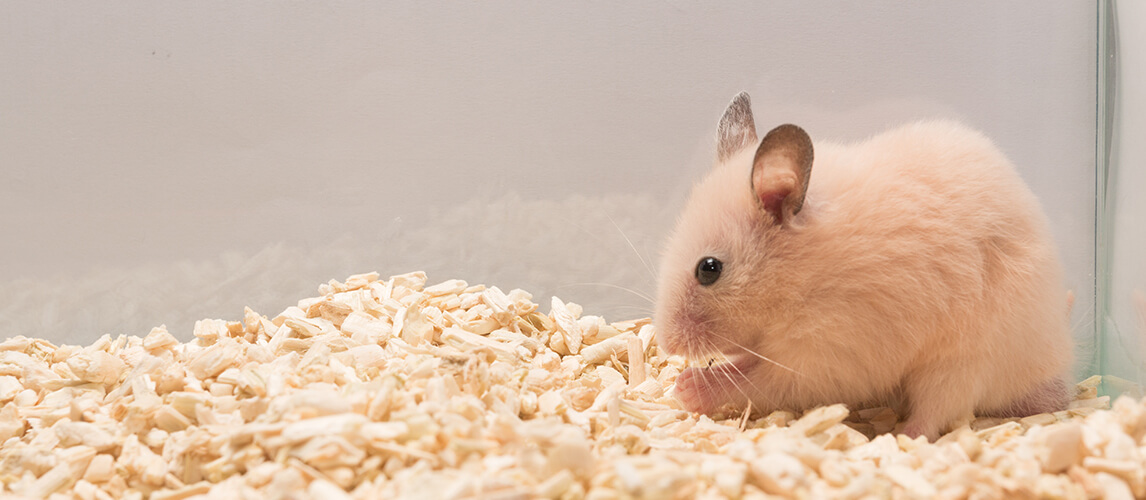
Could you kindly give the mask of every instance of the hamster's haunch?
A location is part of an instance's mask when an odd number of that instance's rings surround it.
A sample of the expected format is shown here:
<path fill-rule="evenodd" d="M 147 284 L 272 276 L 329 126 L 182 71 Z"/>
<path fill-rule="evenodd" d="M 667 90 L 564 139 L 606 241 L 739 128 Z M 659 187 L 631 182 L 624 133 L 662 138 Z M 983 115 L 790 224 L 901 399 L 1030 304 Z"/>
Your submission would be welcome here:
<path fill-rule="evenodd" d="M 782 124 L 758 141 L 747 94 L 737 94 L 719 123 L 716 165 L 694 189 L 666 247 L 661 263 L 655 316 L 660 344 L 669 352 L 700 360 L 720 352 L 731 361 L 681 373 L 675 392 L 689 410 L 708 413 L 728 404 L 759 409 L 801 409 L 838 402 L 855 407 L 899 403 L 909 414 L 904 433 L 933 439 L 955 421 L 970 415 L 1020 416 L 1063 409 L 1069 399 L 1067 379 L 1073 359 L 1060 266 L 1045 217 L 1036 199 L 1001 152 L 982 134 L 947 120 L 914 123 L 854 144 L 814 143 L 800 127 Z"/>

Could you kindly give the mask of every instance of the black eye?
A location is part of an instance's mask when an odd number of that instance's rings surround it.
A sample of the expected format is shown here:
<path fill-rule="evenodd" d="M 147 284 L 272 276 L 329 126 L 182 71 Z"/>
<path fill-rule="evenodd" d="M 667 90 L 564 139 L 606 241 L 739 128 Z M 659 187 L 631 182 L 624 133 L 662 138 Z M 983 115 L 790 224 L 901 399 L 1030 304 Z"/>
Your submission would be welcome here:
<path fill-rule="evenodd" d="M 695 274 L 698 281 L 702 286 L 707 286 L 717 281 L 721 274 L 723 265 L 721 261 L 713 257 L 705 257 L 700 260 L 697 265 Z"/>

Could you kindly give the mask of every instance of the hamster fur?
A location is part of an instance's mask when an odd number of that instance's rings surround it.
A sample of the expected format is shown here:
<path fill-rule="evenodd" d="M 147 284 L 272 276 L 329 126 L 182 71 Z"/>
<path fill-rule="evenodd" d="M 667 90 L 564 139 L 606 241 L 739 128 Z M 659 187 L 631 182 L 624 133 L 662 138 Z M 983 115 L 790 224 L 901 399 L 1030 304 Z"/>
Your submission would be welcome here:
<path fill-rule="evenodd" d="M 808 156 L 801 187 L 791 148 L 781 143 L 772 176 L 760 175 L 765 138 L 758 147 L 748 97 L 744 92 L 734 99 L 719 126 L 717 165 L 694 188 L 665 249 L 661 264 L 655 314 L 659 344 L 668 352 L 701 361 L 721 352 L 730 362 L 681 372 L 674 391 L 687 409 L 708 414 L 729 403 L 742 409 L 749 400 L 756 410 L 803 409 L 840 402 L 853 408 L 897 403 L 908 414 L 903 433 L 935 439 L 954 422 L 972 415 L 1019 416 L 1064 409 L 1069 399 L 1067 379 L 1073 360 L 1072 343 L 1063 306 L 1068 300 L 1048 225 L 1037 200 L 1002 153 L 983 135 L 951 121 L 913 123 L 851 145 L 807 141 Z M 698 268 L 708 256 L 719 261 L 717 280 L 701 285 Z"/>

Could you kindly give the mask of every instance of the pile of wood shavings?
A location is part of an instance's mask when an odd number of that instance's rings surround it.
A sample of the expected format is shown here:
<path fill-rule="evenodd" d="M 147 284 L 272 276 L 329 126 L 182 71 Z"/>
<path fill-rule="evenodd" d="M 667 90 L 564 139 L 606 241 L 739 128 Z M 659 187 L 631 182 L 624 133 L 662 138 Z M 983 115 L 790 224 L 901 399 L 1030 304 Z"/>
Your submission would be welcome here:
<path fill-rule="evenodd" d="M 649 320 L 608 323 L 556 298 L 546 316 L 521 289 L 507 293 L 454 279 L 427 288 L 423 272 L 381 280 L 373 273 L 320 286 L 321 297 L 304 299 L 271 320 L 248 309 L 242 321 L 203 320 L 196 325 L 194 341 L 181 343 L 160 326 L 144 337 L 104 337 L 88 347 L 55 346 L 44 340 L 14 337 L 0 345 L 0 497 L 108 499 L 259 498 L 765 498 L 770 495 L 801 498 L 1129 498 L 1146 496 L 1142 443 L 1146 430 L 1146 404 L 1122 397 L 1107 411 L 1108 399 L 1096 397 L 1097 377 L 1084 381 L 1070 410 L 1015 420 L 976 419 L 933 444 L 892 434 L 898 415 L 884 407 L 849 412 L 841 405 L 821 407 L 799 417 L 783 410 L 756 419 L 746 415 L 716 420 L 682 411 L 670 391 L 685 362 L 658 350 Z"/>

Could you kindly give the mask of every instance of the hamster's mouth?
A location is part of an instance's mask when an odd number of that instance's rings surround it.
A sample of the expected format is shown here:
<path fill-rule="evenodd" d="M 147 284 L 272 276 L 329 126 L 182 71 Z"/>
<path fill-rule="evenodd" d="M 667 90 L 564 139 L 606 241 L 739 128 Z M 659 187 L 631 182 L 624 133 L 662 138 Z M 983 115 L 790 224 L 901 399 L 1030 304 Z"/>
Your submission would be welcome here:
<path fill-rule="evenodd" d="M 700 360 L 697 366 L 713 369 L 720 369 L 736 373 L 744 374 L 753 369 L 760 361 L 758 358 L 745 354 L 741 351 L 733 354 L 725 353 L 717 353 L 692 359 Z"/>

